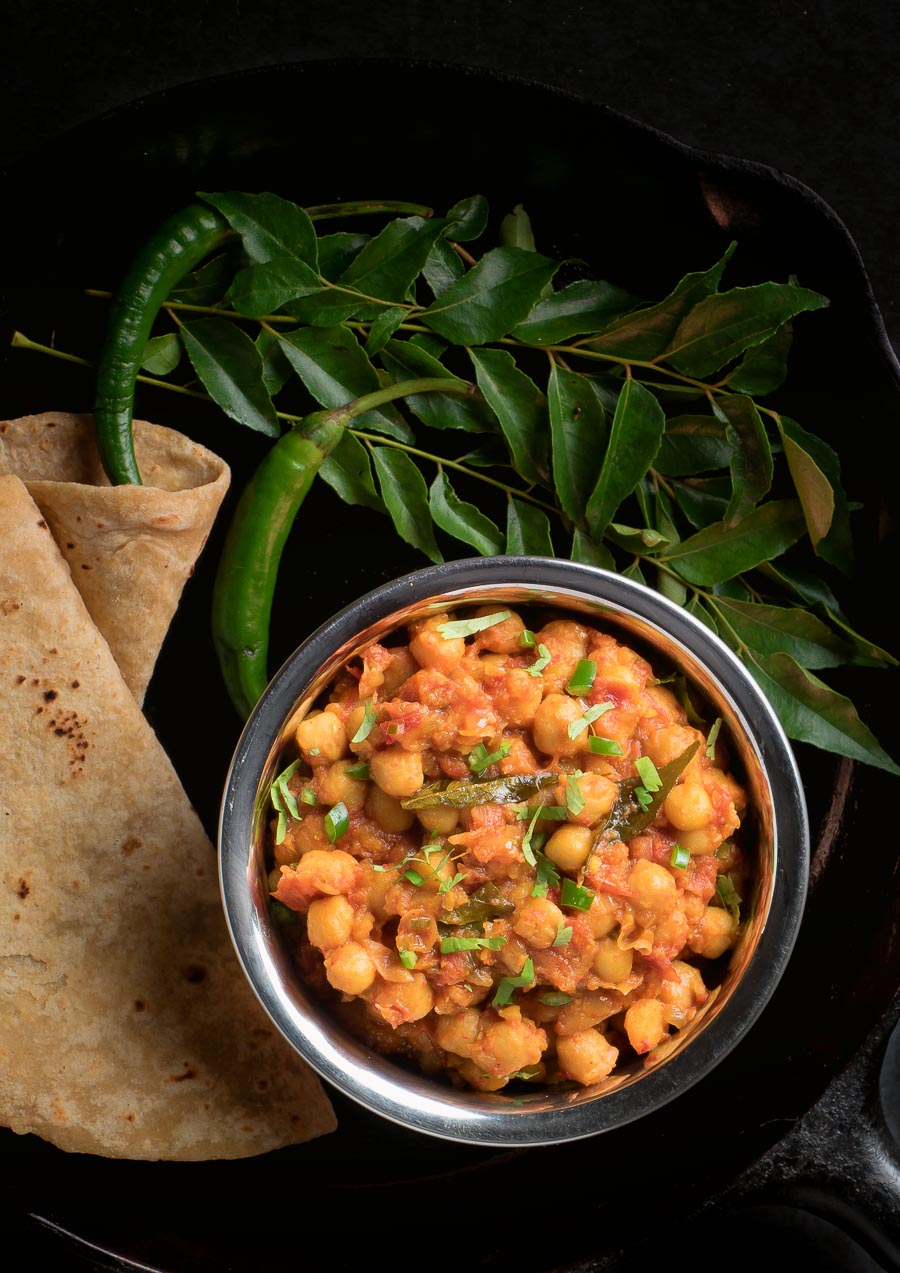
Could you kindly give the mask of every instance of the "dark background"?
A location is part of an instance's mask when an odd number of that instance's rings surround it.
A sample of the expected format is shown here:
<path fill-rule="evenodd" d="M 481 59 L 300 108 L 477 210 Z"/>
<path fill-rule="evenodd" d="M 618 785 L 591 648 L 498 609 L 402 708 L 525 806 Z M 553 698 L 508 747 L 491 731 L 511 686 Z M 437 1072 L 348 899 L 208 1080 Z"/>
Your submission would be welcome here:
<path fill-rule="evenodd" d="M 575 93 L 666 132 L 688 145 L 771 166 L 815 191 L 845 225 L 859 252 L 892 345 L 900 351 L 900 255 L 896 248 L 900 209 L 900 149 L 898 145 L 900 4 L 851 4 L 844 0 L 732 0 L 533 2 L 529 0 L 384 0 L 377 4 L 352 0 L 316 6 L 279 0 L 137 0 L 0 0 L 0 169 L 78 124 L 147 95 L 224 73 L 293 62 L 352 58 L 434 60 L 511 75 Z M 890 1238 L 897 1235 L 900 1056 L 896 1006 L 852 1063 L 803 1120 L 785 1119 L 785 1139 L 718 1199 L 703 1220 L 703 1259 L 726 1258 L 732 1271 L 792 1259 L 828 1273 L 900 1269 Z M 333 90 L 312 110 L 297 111 L 298 137 L 326 117 L 370 134 L 373 148 L 403 143 L 403 115 L 381 115 L 377 103 L 354 94 L 353 77 L 336 74 Z M 27 1229 L 35 1268 L 45 1262 L 57 1269 L 112 1267 L 51 1234 Z M 636 1254 L 620 1253 L 590 1269 L 635 1273 L 650 1257 L 641 1241 Z M 466 135 L 448 138 L 447 162 L 465 169 Z M 4 187 L 1 198 L 20 202 L 27 217 L 30 190 Z M 671 1236 L 661 1237 L 652 1261 L 672 1264 Z M 815 1189 L 824 1174 L 838 1182 L 825 1207 Z M 82 200 L 88 192 L 67 185 L 55 194 L 61 202 Z M 501 138 L 515 118 L 485 121 Z M 728 1110 L 718 1112 L 718 1128 L 727 1132 Z M 673 1165 L 670 1186 L 675 1189 L 682 1164 Z M 885 1153 L 885 1125 L 895 1153 Z M 130 195 L 122 189 L 123 215 Z M 428 104 L 410 101 L 410 112 Z"/>

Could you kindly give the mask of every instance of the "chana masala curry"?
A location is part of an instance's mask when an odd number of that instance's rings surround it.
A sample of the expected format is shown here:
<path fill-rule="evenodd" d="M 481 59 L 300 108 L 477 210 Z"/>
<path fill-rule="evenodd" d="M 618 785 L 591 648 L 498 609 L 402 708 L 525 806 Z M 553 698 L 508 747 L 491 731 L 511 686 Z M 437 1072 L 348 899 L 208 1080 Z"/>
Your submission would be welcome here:
<path fill-rule="evenodd" d="M 492 1092 L 514 1081 L 590 1085 L 606 1080 L 662 1044 L 697 1016 L 740 933 L 740 898 L 748 895 L 752 862 L 739 845 L 747 793 L 729 771 L 718 720 L 701 727 L 691 705 L 633 649 L 578 617 L 556 613 L 529 629 L 529 616 L 493 605 L 418 619 L 383 643 L 371 643 L 332 680 L 322 705 L 301 719 L 272 787 L 268 835 L 271 905 L 303 979 L 375 1050 L 413 1057 L 426 1073 L 448 1076 L 456 1085 Z"/>

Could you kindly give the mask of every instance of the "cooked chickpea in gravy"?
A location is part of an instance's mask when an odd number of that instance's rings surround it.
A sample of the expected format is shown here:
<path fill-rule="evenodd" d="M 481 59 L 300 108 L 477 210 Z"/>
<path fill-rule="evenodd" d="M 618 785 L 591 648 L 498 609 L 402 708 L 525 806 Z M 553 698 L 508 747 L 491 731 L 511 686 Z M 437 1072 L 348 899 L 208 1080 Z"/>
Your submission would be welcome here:
<path fill-rule="evenodd" d="M 580 617 L 520 614 L 497 603 L 422 619 L 366 648 L 335 677 L 319 710 L 311 710 L 297 727 L 272 786 L 268 841 L 272 907 L 301 975 L 373 1048 L 412 1057 L 426 1072 L 487 1092 L 512 1082 L 597 1084 L 651 1053 L 696 1018 L 741 930 L 740 899 L 750 897 L 750 860 L 739 842 L 747 795 L 730 771 L 718 722 L 701 720 L 674 682 L 663 683 L 643 656 Z"/>

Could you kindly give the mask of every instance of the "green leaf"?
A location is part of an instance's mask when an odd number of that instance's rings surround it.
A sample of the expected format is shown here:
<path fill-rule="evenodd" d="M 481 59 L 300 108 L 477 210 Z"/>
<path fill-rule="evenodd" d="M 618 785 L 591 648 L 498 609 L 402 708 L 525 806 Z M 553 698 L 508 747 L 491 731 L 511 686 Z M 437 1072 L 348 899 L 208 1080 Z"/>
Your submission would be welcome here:
<path fill-rule="evenodd" d="M 405 398 L 406 405 L 423 424 L 436 429 L 457 429 L 479 433 L 492 432 L 495 426 L 492 413 L 478 396 L 432 391 Z M 423 378 L 445 378 L 458 381 L 457 377 L 428 351 L 409 341 L 394 339 L 389 341 L 378 357 L 393 382 L 401 383 L 405 380 Z"/>
<path fill-rule="evenodd" d="M 889 652 L 856 633 L 843 617 L 838 609 L 825 606 L 824 610 L 829 620 L 843 633 L 845 638 L 854 647 L 855 655 L 852 662 L 861 666 L 898 666 L 898 659 Z"/>
<path fill-rule="evenodd" d="M 385 506 L 375 488 L 368 450 L 351 431 L 346 430 L 337 444 L 320 468 L 319 475 L 339 496 L 345 503 L 367 507 L 379 512 L 386 512 Z"/>
<path fill-rule="evenodd" d="M 716 291 L 724 269 L 737 245 L 732 243 L 718 262 L 707 271 L 687 274 L 663 301 L 636 310 L 615 321 L 593 340 L 586 342 L 586 348 L 637 361 L 650 361 L 658 357 L 669 345 L 681 321 L 698 302 Z"/>
<path fill-rule="evenodd" d="M 261 356 L 263 365 L 263 380 L 272 398 L 277 395 L 293 374 L 293 369 L 283 353 L 278 336 L 263 328 L 259 332 L 254 342 Z"/>
<path fill-rule="evenodd" d="M 570 556 L 573 561 L 611 571 L 616 571 L 615 561 L 609 550 L 604 544 L 595 542 L 580 528 L 575 529 Z"/>
<path fill-rule="evenodd" d="M 338 408 L 357 398 L 382 388 L 378 374 L 350 328 L 337 326 L 329 328 L 310 327 L 283 333 L 282 350 L 313 398 L 324 408 Z M 405 442 L 412 442 L 412 432 L 390 403 L 357 417 L 354 424 L 358 429 L 375 431 Z"/>
<path fill-rule="evenodd" d="M 747 351 L 735 369 L 726 378 L 725 383 L 736 392 L 757 396 L 765 396 L 781 386 L 787 376 L 787 360 L 792 341 L 792 329 L 787 323 L 759 345 Z"/>
<path fill-rule="evenodd" d="M 240 262 L 245 259 L 243 251 L 239 246 L 222 252 L 212 258 L 186 276 L 169 294 L 168 301 L 184 304 L 208 306 L 216 304 L 223 298 Z"/>
<path fill-rule="evenodd" d="M 727 526 L 734 526 L 764 498 L 771 488 L 774 467 L 771 450 L 764 425 L 753 401 L 745 395 L 726 395 L 713 402 L 715 415 L 726 424 L 726 436 L 731 448 L 730 466 L 732 481 L 732 494 L 723 519 Z"/>
<path fill-rule="evenodd" d="M 531 221 L 522 204 L 517 204 L 511 213 L 506 214 L 503 218 L 500 225 L 500 237 L 502 244 L 533 252 L 536 248 Z"/>
<path fill-rule="evenodd" d="M 558 268 L 560 263 L 535 253 L 515 247 L 501 247 L 487 252 L 478 263 L 419 315 L 419 319 L 451 343 L 464 345 L 489 343 L 502 337 L 526 316 Z"/>
<path fill-rule="evenodd" d="M 518 324 L 512 333 L 517 339 L 530 344 L 553 344 L 561 342 L 575 335 L 596 332 L 621 315 L 634 309 L 639 303 L 637 298 L 607 282 L 596 280 L 579 280 L 537 302 L 524 321 Z"/>
<path fill-rule="evenodd" d="M 280 256 L 264 263 L 250 266 L 237 273 L 227 293 L 226 301 L 240 313 L 249 317 L 258 318 L 276 313 L 289 302 L 321 292 L 322 286 L 318 274 L 302 260 Z"/>
<path fill-rule="evenodd" d="M 341 231 L 326 235 L 320 236 L 318 242 L 318 269 L 321 276 L 334 283 L 351 263 L 371 237 L 365 234 Z"/>
<path fill-rule="evenodd" d="M 664 356 L 666 362 L 682 373 L 697 378 L 702 378 L 719 369 L 748 349 L 765 341 L 784 323 L 801 312 L 817 310 L 828 305 L 828 300 L 819 293 L 790 284 L 767 283 L 709 296 L 697 304 L 679 325 Z"/>
<path fill-rule="evenodd" d="M 489 213 L 489 203 L 483 195 L 477 194 L 458 201 L 447 212 L 445 219 L 447 223 L 444 233 L 446 237 L 458 242 L 467 242 L 477 239 L 484 231 L 487 225 Z"/>
<path fill-rule="evenodd" d="M 315 268 L 317 264 L 317 239 L 313 224 L 305 210 L 273 193 L 250 194 L 237 192 L 199 194 L 203 199 L 221 212 L 240 235 L 248 255 L 254 263 L 263 263 L 283 256 L 296 258 Z"/>
<path fill-rule="evenodd" d="M 510 555 L 554 556 L 550 523 L 546 513 L 532 504 L 510 497 L 508 504 L 505 554 Z"/>
<path fill-rule="evenodd" d="M 549 476 L 547 410 L 547 399 L 530 377 L 518 368 L 512 355 L 505 350 L 491 349 L 469 349 L 469 355 L 474 366 L 478 387 L 499 422 L 516 471 L 527 481 L 533 483 L 546 482 Z"/>
<path fill-rule="evenodd" d="M 466 268 L 462 259 L 449 242 L 444 238 L 439 238 L 434 243 L 423 268 L 422 273 L 435 299 L 439 298 L 446 290 L 464 274 Z"/>
<path fill-rule="evenodd" d="M 147 341 L 141 363 L 142 369 L 155 376 L 165 376 L 177 367 L 181 358 L 182 347 L 176 332 L 168 332 L 161 335 L 152 337 Z"/>
<path fill-rule="evenodd" d="M 339 286 L 394 303 L 404 303 L 407 299 L 410 288 L 426 262 L 434 242 L 442 232 L 446 223 L 442 218 L 426 219 L 415 216 L 408 218 L 395 218 L 367 243 L 337 281 Z M 355 312 L 358 317 L 375 317 L 382 307 L 362 304 Z"/>
<path fill-rule="evenodd" d="M 459 540 L 472 546 L 483 556 L 498 555 L 503 552 L 504 536 L 497 526 L 474 505 L 458 498 L 444 472 L 439 471 L 429 491 L 429 506 L 433 520 L 444 531 Z"/>
<path fill-rule="evenodd" d="M 588 525 L 595 540 L 601 538 L 620 504 L 634 489 L 652 464 L 659 448 L 665 428 L 665 416 L 656 398 L 636 380 L 628 379 L 622 387 L 599 477 L 587 503 L 586 514 Z"/>
<path fill-rule="evenodd" d="M 609 428 L 605 410 L 590 379 L 553 364 L 548 385 L 548 402 L 551 428 L 553 476 L 560 505 L 574 526 L 583 524 L 588 499 L 595 487 L 603 455 L 606 449 Z"/>
<path fill-rule="evenodd" d="M 833 667 L 854 662 L 854 647 L 838 636 L 816 616 L 798 607 L 784 607 L 718 597 L 714 604 L 742 643 L 761 656 L 782 652 L 790 655 L 802 666 L 812 670 Z"/>
<path fill-rule="evenodd" d="M 721 583 L 783 553 L 803 535 L 805 528 L 802 510 L 798 501 L 782 500 L 769 502 L 752 511 L 735 527 L 729 528 L 722 522 L 715 523 L 692 536 L 664 555 L 663 559 L 689 582 L 701 586 Z"/>
<path fill-rule="evenodd" d="M 610 523 L 606 530 L 606 534 L 610 541 L 628 551 L 639 554 L 660 549 L 670 542 L 665 535 L 651 527 L 632 527 L 618 523 Z"/>
<path fill-rule="evenodd" d="M 365 343 L 365 351 L 370 358 L 380 352 L 406 317 L 407 311 L 401 307 L 393 307 L 384 310 L 372 321 Z"/>
<path fill-rule="evenodd" d="M 816 553 L 846 574 L 852 571 L 854 554 L 846 499 L 841 484 L 839 459 L 832 448 L 788 417 L 779 417 L 778 424 L 790 473 L 806 516 L 808 531 Z"/>
<path fill-rule="evenodd" d="M 435 541 L 426 485 L 417 467 L 405 453 L 392 447 L 379 446 L 372 452 L 382 497 L 396 529 L 401 538 L 422 552 L 434 563 L 442 562 L 443 556 Z"/>
<path fill-rule="evenodd" d="M 696 529 L 702 529 L 723 519 L 732 491 L 730 478 L 699 478 L 673 483 L 671 488 L 675 501 L 691 525 Z"/>
<path fill-rule="evenodd" d="M 743 656 L 752 674 L 772 705 L 789 737 L 827 751 L 851 758 L 900 776 L 900 768 L 881 747 L 870 731 L 860 719 L 852 702 L 829 687 L 784 652 L 761 657 L 747 650 Z"/>
<path fill-rule="evenodd" d="M 263 365 L 260 353 L 249 336 L 231 321 L 215 318 L 204 318 L 182 326 L 180 330 L 183 343 L 195 371 L 211 397 L 226 415 L 247 427 L 271 437 L 278 437 L 281 431 L 274 407 L 263 380 Z"/>

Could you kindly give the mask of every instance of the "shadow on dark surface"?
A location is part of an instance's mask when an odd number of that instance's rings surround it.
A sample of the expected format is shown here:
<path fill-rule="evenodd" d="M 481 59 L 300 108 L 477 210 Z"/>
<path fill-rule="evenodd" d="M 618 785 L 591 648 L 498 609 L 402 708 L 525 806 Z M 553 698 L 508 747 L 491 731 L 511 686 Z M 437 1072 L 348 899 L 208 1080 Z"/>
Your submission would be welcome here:
<path fill-rule="evenodd" d="M 872 640 L 891 648 L 895 624 L 879 599 L 897 553 L 895 478 L 900 440 L 897 368 L 853 245 L 838 221 L 814 194 L 765 169 L 697 153 L 615 114 L 549 90 L 433 65 L 400 67 L 388 90 L 376 64 L 352 68 L 359 101 L 376 98 L 386 118 L 411 98 L 439 104 L 407 119 L 403 140 L 388 153 L 365 134 L 297 133 L 298 102 L 326 99 L 349 68 L 318 63 L 186 86 L 99 120 L 24 161 L 5 177 L 29 193 L 26 207 L 7 201 L 0 215 L 21 248 L 4 272 L 4 323 L 76 351 L 96 347 L 105 311 L 85 309 L 83 287 L 114 287 L 136 242 L 198 188 L 273 189 L 300 202 L 371 196 L 415 198 L 440 207 L 480 190 L 498 216 L 521 201 L 548 253 L 585 256 L 601 274 L 637 293 L 660 294 L 688 269 L 705 268 L 737 237 L 731 284 L 796 275 L 832 300 L 813 333 L 798 330 L 782 409 L 811 426 L 842 453 L 847 491 L 865 503 L 857 518 L 861 552 L 845 608 Z M 0 1159 L 17 1184 L 11 1200 L 15 1221 L 34 1236 L 32 1212 L 87 1241 L 165 1273 L 276 1273 L 297 1267 L 296 1223 L 308 1235 L 309 1218 L 343 1237 L 329 1269 L 373 1268 L 373 1232 L 427 1250 L 430 1273 L 460 1266 L 439 1235 L 466 1201 L 477 1201 L 480 1239 L 463 1263 L 490 1271 L 578 1268 L 645 1231 L 649 1200 L 659 1235 L 667 1235 L 777 1146 L 785 1145 L 784 1183 L 803 1180 L 792 1132 L 890 1009 L 900 977 L 894 842 L 883 833 L 886 777 L 799 745 L 817 857 L 805 919 L 789 970 L 759 1022 L 716 1072 L 652 1117 L 588 1143 L 500 1154 L 429 1140 L 377 1121 L 335 1097 L 341 1129 L 331 1137 L 254 1161 L 198 1164 L 120 1163 L 69 1157 L 32 1138 L 0 1137 Z M 224 456 L 238 479 L 163 648 L 145 708 L 211 835 L 238 726 L 221 691 L 207 635 L 212 563 L 241 483 L 265 445 L 180 402 L 166 405 L 166 421 Z M 355 544 L 354 554 L 317 562 L 299 534 L 288 544 L 284 568 L 304 584 L 274 615 L 274 662 L 351 597 L 422 562 L 359 509 L 342 509 L 342 532 Z M 84 371 L 4 348 L 0 353 L 7 414 L 89 407 L 92 385 Z M 755 1197 L 756 1179 L 713 1215 L 701 1215 L 703 1250 L 743 1259 L 745 1233 L 777 1232 L 785 1200 Z M 840 681 L 878 737 L 892 737 L 896 706 L 876 673 L 853 671 Z M 809 1118 L 802 1161 L 832 1160 L 844 1134 L 840 1120 Z M 330 491 L 316 490 L 303 511 L 310 527 L 326 523 L 334 510 Z M 281 1228 L 271 1223 L 286 1186 L 300 1219 Z M 518 124 L 499 141 L 478 123 L 501 112 Z M 595 203 L 584 197 L 598 166 L 615 197 Z M 144 390 L 137 413 L 158 420 L 160 403 Z M 659 1237 L 658 1254 L 670 1268 L 676 1243 Z M 467 138 L 465 156 L 447 160 L 459 135 Z M 69 1248 L 48 1231 L 34 1239 L 51 1247 Z M 540 1220 L 524 1228 L 516 1219 L 540 1211 Z"/>

